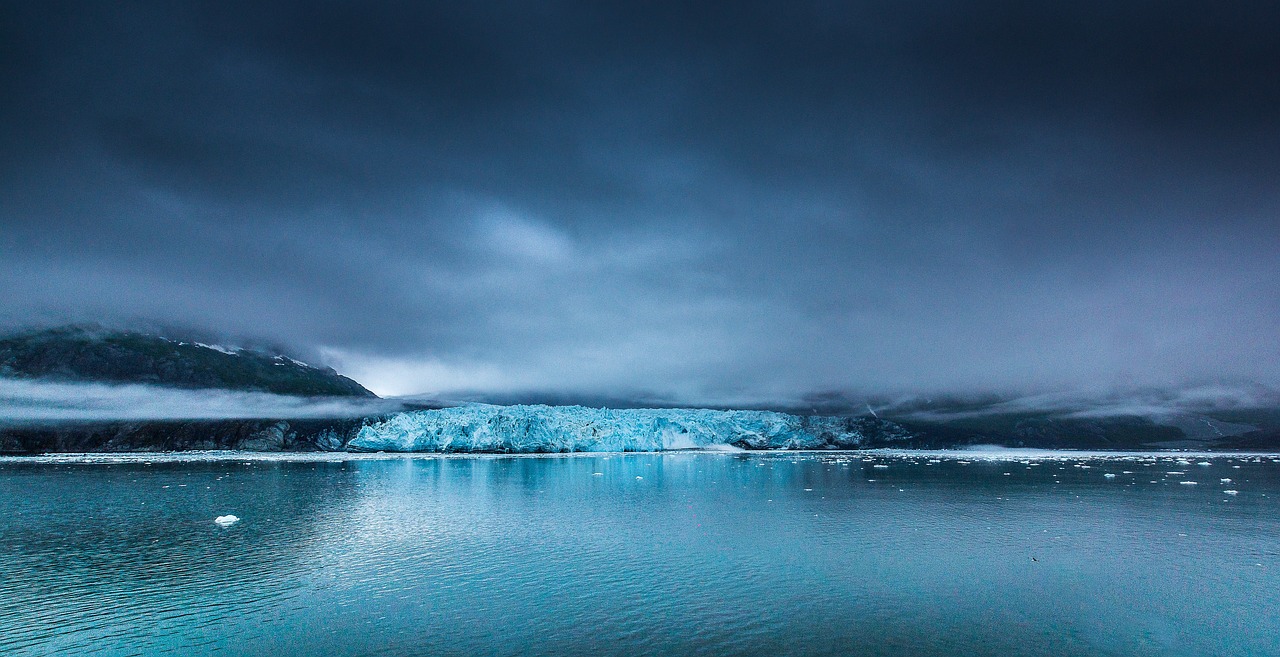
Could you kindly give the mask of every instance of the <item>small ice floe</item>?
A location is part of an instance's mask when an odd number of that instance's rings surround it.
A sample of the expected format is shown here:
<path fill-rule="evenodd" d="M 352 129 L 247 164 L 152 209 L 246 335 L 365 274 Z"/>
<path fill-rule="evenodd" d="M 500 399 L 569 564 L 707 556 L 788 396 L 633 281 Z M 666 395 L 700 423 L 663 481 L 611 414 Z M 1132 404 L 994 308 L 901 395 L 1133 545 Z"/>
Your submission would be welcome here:
<path fill-rule="evenodd" d="M 1194 481 L 1181 481 L 1180 484 L 1185 485 L 1198 485 L 1198 482 Z"/>
<path fill-rule="evenodd" d="M 1233 496 L 1238 495 L 1238 490 L 1224 490 L 1223 493 L 1229 495 Z"/>
<path fill-rule="evenodd" d="M 1109 479 L 1118 477 L 1117 476 L 1117 475 L 1113 473 L 1107 473 L 1103 475 L 1105 476 L 1104 477 Z"/>
<path fill-rule="evenodd" d="M 214 523 L 221 527 L 228 527 L 240 521 L 241 520 L 237 516 L 228 514 L 226 515 L 219 516 L 214 519 Z"/>

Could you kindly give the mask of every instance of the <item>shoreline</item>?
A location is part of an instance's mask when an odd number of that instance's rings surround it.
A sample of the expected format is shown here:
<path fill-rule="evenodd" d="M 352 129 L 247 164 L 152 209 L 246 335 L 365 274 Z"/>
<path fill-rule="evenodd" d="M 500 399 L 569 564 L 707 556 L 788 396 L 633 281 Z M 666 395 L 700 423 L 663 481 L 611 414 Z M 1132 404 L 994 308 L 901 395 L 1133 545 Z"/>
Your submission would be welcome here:
<path fill-rule="evenodd" d="M 648 456 L 712 456 L 793 457 L 834 456 L 893 459 L 923 458 L 974 462 L 1106 460 L 1115 461 L 1166 461 L 1219 459 L 1280 462 L 1280 452 L 1229 452 L 1158 450 L 1143 451 L 1055 450 L 1011 448 L 961 450 L 891 449 L 877 448 L 861 450 L 741 450 L 695 449 L 652 451 L 532 453 L 453 452 L 260 452 L 234 450 L 209 450 L 201 451 L 60 453 L 23 455 L 0 455 L 0 464 L 103 464 L 202 463 L 243 461 L 267 463 L 337 463 L 341 462 L 446 459 L 553 458 L 601 458 Z"/>

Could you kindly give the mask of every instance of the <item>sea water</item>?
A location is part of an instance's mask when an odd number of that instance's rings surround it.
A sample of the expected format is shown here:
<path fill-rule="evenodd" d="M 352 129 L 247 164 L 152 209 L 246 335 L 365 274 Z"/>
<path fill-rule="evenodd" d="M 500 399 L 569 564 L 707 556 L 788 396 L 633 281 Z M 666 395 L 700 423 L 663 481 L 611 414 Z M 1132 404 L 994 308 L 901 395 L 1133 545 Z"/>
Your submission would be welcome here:
<path fill-rule="evenodd" d="M 668 453 L 514 457 L 353 455 L 253 456 L 238 454 L 0 459 L 0 654 L 27 655 L 799 655 L 1280 655 L 1280 462 L 1269 456 L 1144 454 L 859 452 L 753 453 Z"/>

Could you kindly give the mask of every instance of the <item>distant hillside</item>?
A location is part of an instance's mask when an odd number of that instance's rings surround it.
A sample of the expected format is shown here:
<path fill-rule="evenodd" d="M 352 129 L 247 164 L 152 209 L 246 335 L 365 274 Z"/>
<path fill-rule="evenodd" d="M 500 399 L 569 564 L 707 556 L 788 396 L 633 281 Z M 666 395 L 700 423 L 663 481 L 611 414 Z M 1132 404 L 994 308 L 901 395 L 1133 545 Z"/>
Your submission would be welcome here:
<path fill-rule="evenodd" d="M 1280 449 L 1280 405 L 1273 390 L 1260 386 L 1215 390 L 1221 399 L 1194 394 L 1202 391 L 1145 389 L 1110 395 L 1047 395 L 1017 398 L 979 397 L 967 399 L 942 398 L 881 405 L 878 416 L 895 421 L 912 433 L 915 446 L 930 448 L 981 444 L 1056 449 L 1144 450 L 1149 449 Z"/>
<path fill-rule="evenodd" d="M 71 326 L 23 333 L 0 339 L 0 376 L 75 381 L 153 384 L 186 388 L 214 388 L 304 396 L 342 396 L 371 397 L 375 395 L 355 381 L 339 374 L 332 369 L 314 367 L 280 354 L 187 342 L 129 331 L 113 331 L 95 327 Z"/>

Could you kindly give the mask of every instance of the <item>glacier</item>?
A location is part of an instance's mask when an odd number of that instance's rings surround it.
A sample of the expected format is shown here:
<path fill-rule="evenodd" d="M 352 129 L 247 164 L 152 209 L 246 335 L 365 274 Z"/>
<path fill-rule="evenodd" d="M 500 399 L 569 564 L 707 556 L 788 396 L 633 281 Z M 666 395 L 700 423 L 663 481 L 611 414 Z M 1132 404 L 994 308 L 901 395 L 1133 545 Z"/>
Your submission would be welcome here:
<path fill-rule="evenodd" d="M 850 449 L 865 447 L 873 436 L 883 445 L 886 439 L 909 438 L 910 434 L 893 423 L 862 417 L 801 416 L 769 411 L 685 409 L 614 409 L 573 406 L 468 404 L 463 406 L 400 413 L 363 427 L 346 447 L 352 451 L 502 453 L 621 452 L 655 452 L 664 450 L 734 448 L 757 450 Z"/>

